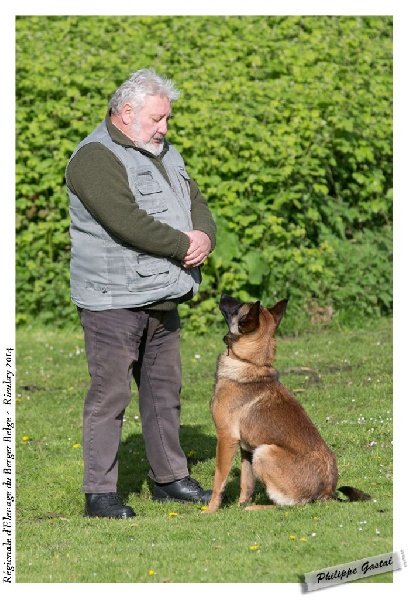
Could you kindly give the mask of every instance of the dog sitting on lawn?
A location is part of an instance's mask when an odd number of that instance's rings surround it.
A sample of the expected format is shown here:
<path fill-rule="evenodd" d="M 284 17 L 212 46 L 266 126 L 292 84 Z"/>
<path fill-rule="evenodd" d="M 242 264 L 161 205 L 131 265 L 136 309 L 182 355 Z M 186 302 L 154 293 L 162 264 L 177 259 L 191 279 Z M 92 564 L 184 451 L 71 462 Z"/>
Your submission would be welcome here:
<path fill-rule="evenodd" d="M 243 303 L 223 294 L 219 306 L 229 330 L 224 338 L 227 348 L 219 357 L 211 409 L 217 435 L 216 464 L 212 497 L 207 512 L 214 512 L 220 507 L 224 491 L 236 452 L 239 446 L 241 455 L 240 491 L 239 504 L 245 506 L 251 502 L 257 478 L 262 482 L 273 505 L 250 505 L 246 510 L 254 510 L 270 506 L 303 504 L 319 500 L 339 499 L 336 493 L 338 474 L 336 459 L 302 406 L 278 380 L 278 375 L 272 364 L 275 353 L 275 333 L 286 310 L 288 299 L 283 299 L 271 308 L 265 308 L 258 302 Z M 369 495 L 353 487 L 345 486 L 338 488 L 351 501 L 371 499 Z"/>

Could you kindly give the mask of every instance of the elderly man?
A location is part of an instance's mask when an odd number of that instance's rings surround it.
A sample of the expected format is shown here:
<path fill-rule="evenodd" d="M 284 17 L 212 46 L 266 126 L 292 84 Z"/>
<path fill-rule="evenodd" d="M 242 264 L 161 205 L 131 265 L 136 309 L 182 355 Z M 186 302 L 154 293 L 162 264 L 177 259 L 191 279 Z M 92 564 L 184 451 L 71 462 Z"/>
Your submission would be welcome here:
<path fill-rule="evenodd" d="M 180 96 L 172 81 L 162 78 L 151 69 L 140 69 L 122 84 L 111 99 L 105 120 L 77 146 L 67 166 L 66 177 L 70 206 L 72 251 L 70 268 L 72 300 L 77 307 L 83 329 L 91 384 L 84 404 L 83 437 L 85 516 L 124 518 L 136 516 L 132 508 L 121 503 L 117 494 L 118 455 L 124 411 L 131 400 L 131 377 L 137 382 L 143 436 L 150 469 L 149 476 L 154 482 L 153 498 L 160 501 L 171 500 L 208 503 L 212 494 L 189 476 L 186 457 L 181 448 L 179 437 L 181 372 L 178 305 L 192 298 L 199 288 L 201 266 L 215 246 L 216 228 L 210 211 L 196 184 L 188 175 L 181 154 L 165 139 L 174 101 Z"/>

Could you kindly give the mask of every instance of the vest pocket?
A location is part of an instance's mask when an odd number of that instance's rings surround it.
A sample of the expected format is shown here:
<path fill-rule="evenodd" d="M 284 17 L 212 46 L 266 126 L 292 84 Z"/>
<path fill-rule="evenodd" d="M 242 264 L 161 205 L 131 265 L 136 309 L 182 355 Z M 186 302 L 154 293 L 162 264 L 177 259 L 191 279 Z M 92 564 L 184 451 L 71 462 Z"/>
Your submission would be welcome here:
<path fill-rule="evenodd" d="M 188 173 L 184 167 L 180 166 L 179 165 L 177 169 L 179 174 L 183 179 L 188 182 L 190 181 L 190 177 Z"/>
<path fill-rule="evenodd" d="M 185 197 L 184 191 L 186 192 L 188 196 L 187 196 L 189 199 L 190 195 L 190 178 L 188 173 L 184 167 L 180 166 L 178 166 L 176 170 L 178 179 L 182 190 L 183 196 Z"/>
<path fill-rule="evenodd" d="M 166 259 L 154 257 L 150 255 L 130 253 L 125 250 L 123 253 L 124 258 L 128 290 L 132 292 L 147 292 L 163 288 L 165 292 L 168 287 L 174 284 L 178 276 L 178 268 Z"/>
<path fill-rule="evenodd" d="M 145 172 L 140 172 L 135 175 L 135 184 L 139 192 L 143 195 L 148 195 L 157 193 L 162 191 L 159 183 L 154 177 L 152 171 L 143 171 Z"/>
<path fill-rule="evenodd" d="M 134 178 L 135 186 L 135 195 L 138 206 L 149 214 L 152 215 L 167 211 L 167 204 L 159 182 L 154 179 L 153 175 L 149 170 L 136 174 Z"/>
<path fill-rule="evenodd" d="M 158 197 L 155 195 L 149 195 L 151 196 L 141 197 L 137 198 L 138 207 L 142 209 L 147 212 L 146 213 L 151 215 L 161 213 L 167 211 L 168 207 L 164 198 Z"/>

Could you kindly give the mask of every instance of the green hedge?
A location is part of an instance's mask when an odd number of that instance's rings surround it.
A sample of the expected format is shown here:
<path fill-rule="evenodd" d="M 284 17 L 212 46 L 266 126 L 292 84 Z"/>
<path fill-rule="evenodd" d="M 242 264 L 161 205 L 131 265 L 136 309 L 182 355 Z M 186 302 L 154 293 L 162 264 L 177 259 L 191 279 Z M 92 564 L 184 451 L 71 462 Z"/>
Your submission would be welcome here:
<path fill-rule="evenodd" d="M 287 295 L 292 301 L 285 327 L 294 331 L 310 322 L 354 323 L 369 317 L 392 314 L 392 18 L 344 16 L 142 17 L 77 16 L 53 17 L 33 16 L 16 18 L 17 165 L 16 169 L 17 245 L 17 324 L 37 320 L 62 324 L 77 318 L 69 294 L 69 219 L 64 177 L 66 163 L 77 143 L 95 127 L 104 116 L 108 100 L 119 84 L 137 69 L 148 65 L 174 80 L 181 93 L 170 125 L 169 140 L 176 144 L 209 203 L 218 224 L 218 245 L 206 264 L 201 294 L 187 307 L 182 308 L 183 315 L 189 311 L 191 326 L 199 331 L 218 316 L 217 301 L 223 291 L 244 299 L 259 298 L 267 304 Z"/>

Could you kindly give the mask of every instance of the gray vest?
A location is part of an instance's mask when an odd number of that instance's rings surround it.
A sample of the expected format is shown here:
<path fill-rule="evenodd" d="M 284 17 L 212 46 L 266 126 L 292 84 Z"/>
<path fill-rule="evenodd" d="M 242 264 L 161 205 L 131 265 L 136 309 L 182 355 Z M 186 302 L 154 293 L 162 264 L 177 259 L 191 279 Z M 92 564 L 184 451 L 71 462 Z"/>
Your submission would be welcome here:
<path fill-rule="evenodd" d="M 71 283 L 71 299 L 77 306 L 95 311 L 116 308 L 142 307 L 153 303 L 180 298 L 192 290 L 194 294 L 198 291 L 200 280 L 200 268 L 183 269 L 178 261 L 155 256 L 125 245 L 111 234 L 94 219 L 77 196 L 68 189 L 71 223 L 70 227 L 71 245 L 70 277 Z M 189 178 L 182 158 L 175 148 L 170 145 L 163 161 L 171 183 L 171 188 L 148 157 L 132 148 L 127 148 L 113 142 L 104 121 L 78 145 L 71 158 L 86 144 L 93 142 L 101 143 L 117 156 L 126 169 L 129 186 L 139 207 L 159 221 L 167 224 L 176 229 L 187 231 L 192 230 L 190 191 Z"/>

